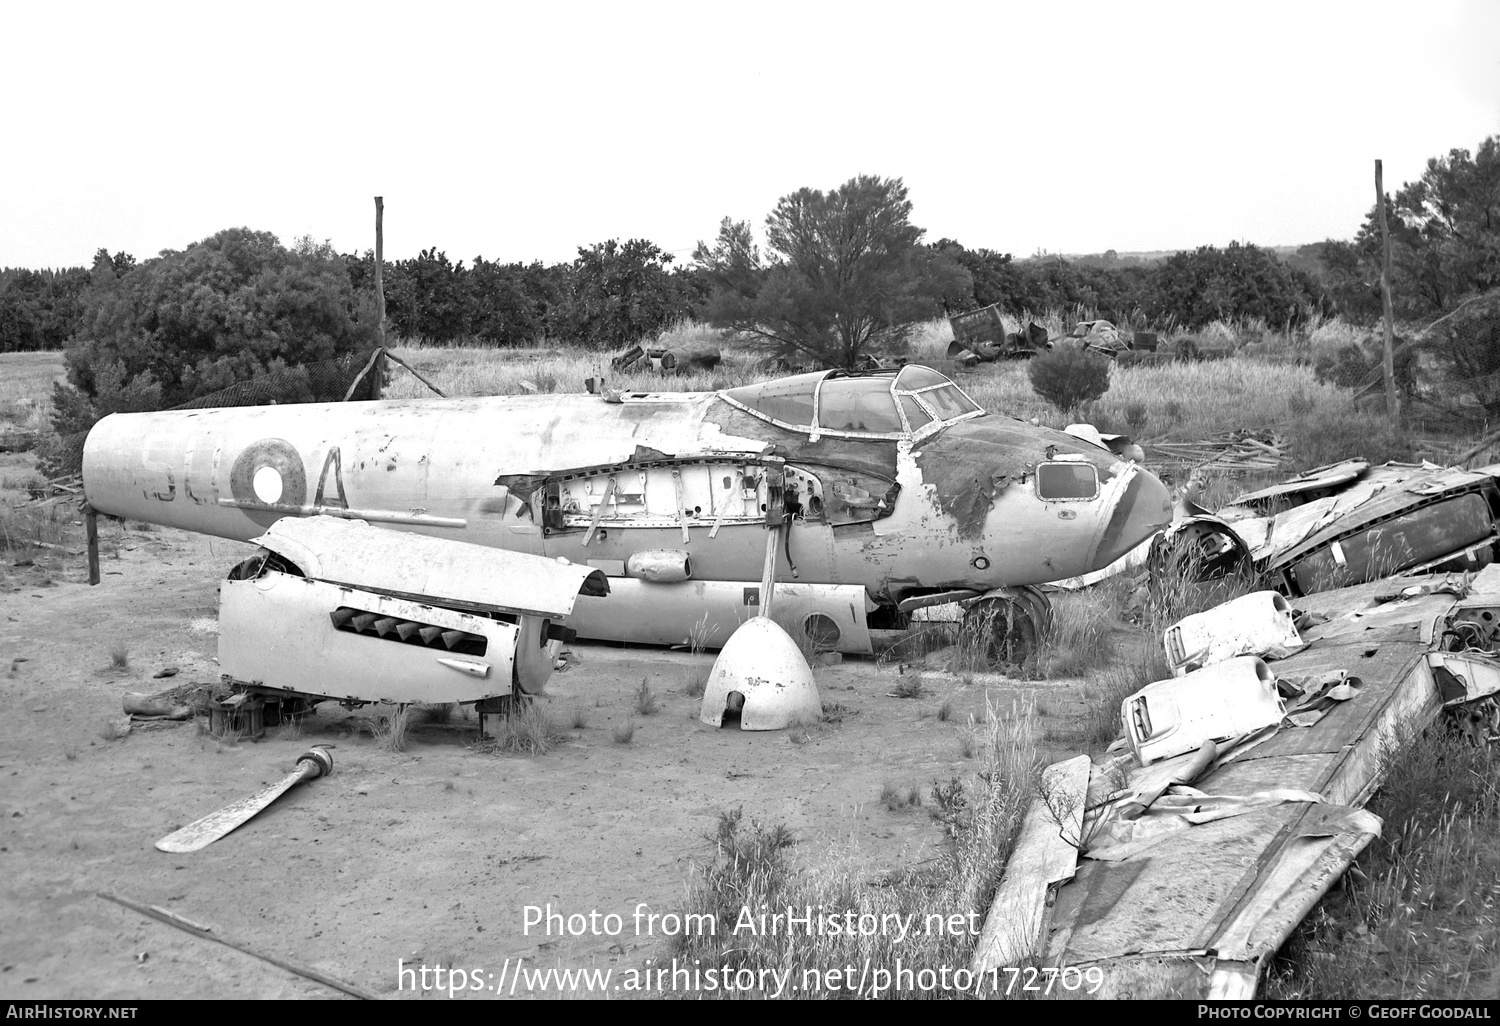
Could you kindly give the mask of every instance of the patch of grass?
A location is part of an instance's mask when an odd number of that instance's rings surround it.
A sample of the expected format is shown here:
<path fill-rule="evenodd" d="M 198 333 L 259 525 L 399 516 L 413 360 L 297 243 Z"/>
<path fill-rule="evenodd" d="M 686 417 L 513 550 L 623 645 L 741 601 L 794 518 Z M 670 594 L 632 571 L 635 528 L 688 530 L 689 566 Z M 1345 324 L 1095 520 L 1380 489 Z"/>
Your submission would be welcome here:
<path fill-rule="evenodd" d="M 712 673 L 712 665 L 705 667 L 693 667 L 686 672 L 683 693 L 690 698 L 701 698 L 705 692 L 707 682 Z"/>
<path fill-rule="evenodd" d="M 661 707 L 660 699 L 654 690 L 649 686 L 648 679 L 643 676 L 639 685 L 632 694 L 632 709 L 637 715 L 644 716 L 654 715 Z"/>
<path fill-rule="evenodd" d="M 572 710 L 570 722 L 571 729 L 580 730 L 586 728 L 588 724 L 588 713 L 587 708 L 581 705 L 575 705 Z"/>
<path fill-rule="evenodd" d="M 976 724 L 971 723 L 967 728 L 961 728 L 958 732 L 958 747 L 960 756 L 964 759 L 969 759 L 973 758 L 977 750 Z"/>
<path fill-rule="evenodd" d="M 1401 738 L 1382 751 L 1383 783 L 1367 807 L 1384 820 L 1381 834 L 1360 857 L 1361 873 L 1349 875 L 1300 926 L 1269 968 L 1265 996 L 1272 999 L 1493 998 L 1500 979 L 1500 953 L 1494 941 L 1496 920 L 1500 915 L 1500 853 L 1493 840 L 1500 831 L 1500 758 L 1436 728 L 1421 735 Z"/>
<path fill-rule="evenodd" d="M 527 756 L 545 755 L 566 741 L 567 736 L 533 698 L 511 699 L 508 712 L 498 718 L 499 733 L 482 738 L 471 747 L 480 754 L 515 754 Z"/>
<path fill-rule="evenodd" d="M 882 784 L 879 800 L 889 811 L 898 811 L 920 807 L 922 803 L 922 795 L 920 787 L 913 785 L 909 785 L 903 788 L 889 782 Z"/>
<path fill-rule="evenodd" d="M 1131 589 L 1131 580 L 1122 576 L 1081 591 L 1055 593 L 1052 597 L 1053 621 L 1052 628 L 1045 640 L 1040 658 L 1043 676 L 1047 678 L 1080 677 L 1112 663 L 1116 654 L 1115 631 L 1124 624 L 1123 611 Z"/>
<path fill-rule="evenodd" d="M 821 704 L 822 719 L 824 723 L 837 724 L 842 722 L 846 718 L 857 714 L 857 710 L 852 710 L 848 707 L 838 702 L 825 702 Z"/>
<path fill-rule="evenodd" d="M 1130 657 L 1123 658 L 1112 665 L 1096 671 L 1086 681 L 1083 688 L 1084 709 L 1078 723 L 1078 734 L 1068 738 L 1082 745 L 1095 754 L 1101 752 L 1122 734 L 1121 705 L 1125 698 L 1151 683 L 1171 677 L 1172 673 L 1158 640 L 1159 634 L 1154 638 L 1142 631 L 1138 650 Z"/>
<path fill-rule="evenodd" d="M 383 717 L 379 739 L 382 749 L 393 752 L 400 752 L 405 750 L 408 741 L 407 734 L 410 718 L 410 706 L 404 704 L 396 705 L 388 717 Z"/>
<path fill-rule="evenodd" d="M 127 646 L 122 642 L 115 642 L 110 649 L 110 658 L 112 668 L 123 671 L 129 669 L 129 660 Z"/>
<path fill-rule="evenodd" d="M 1289 418 L 1284 429 L 1290 441 L 1293 458 L 1292 472 L 1300 472 L 1355 456 L 1366 458 L 1374 465 L 1390 461 L 1414 461 L 1414 442 L 1403 430 L 1393 429 L 1383 414 L 1328 404 L 1309 404 L 1298 395 L 1297 409 L 1307 411 Z"/>
<path fill-rule="evenodd" d="M 1008 716 L 990 715 L 991 726 L 979 742 L 982 760 L 976 774 L 953 781 L 938 812 L 950 840 L 937 858 L 878 876 L 854 857 L 843 855 L 803 868 L 792 860 L 794 839 L 785 826 L 747 822 L 739 810 L 722 813 L 704 860 L 696 866 L 684 912 L 713 917 L 715 930 L 698 930 L 677 939 L 676 958 L 703 958 L 732 971 L 774 969 L 800 981 L 804 971 L 851 963 L 894 974 L 898 957 L 903 965 L 969 965 L 977 936 L 943 930 L 921 931 L 929 915 L 963 913 L 985 915 L 1033 789 L 1035 770 L 1031 707 L 1017 705 Z M 876 931 L 867 935 L 733 934 L 743 910 L 800 908 L 806 905 L 870 915 L 910 915 L 917 928 L 902 941 L 894 931 Z M 890 786 L 891 798 L 907 804 L 913 789 Z M 770 997 L 770 989 L 744 995 Z"/>
<path fill-rule="evenodd" d="M 903 675 L 888 694 L 889 697 L 904 699 L 920 699 L 926 695 L 927 691 L 918 675 Z"/>
<path fill-rule="evenodd" d="M 622 745 L 627 745 L 632 742 L 635 732 L 635 725 L 633 719 L 626 722 L 611 729 L 611 736 L 614 743 Z"/>
<path fill-rule="evenodd" d="M 939 706 L 936 713 L 936 717 L 939 722 L 947 722 L 951 720 L 953 715 L 953 704 L 951 699 L 945 699 Z"/>

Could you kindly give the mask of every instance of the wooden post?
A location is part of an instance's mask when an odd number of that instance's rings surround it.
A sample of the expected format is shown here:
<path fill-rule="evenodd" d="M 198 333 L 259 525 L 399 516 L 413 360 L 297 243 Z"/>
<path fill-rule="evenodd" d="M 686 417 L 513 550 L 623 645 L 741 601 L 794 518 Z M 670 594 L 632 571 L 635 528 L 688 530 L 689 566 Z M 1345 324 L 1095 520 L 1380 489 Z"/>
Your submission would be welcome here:
<path fill-rule="evenodd" d="M 1384 334 L 1382 362 L 1387 414 L 1393 427 L 1399 428 L 1400 416 L 1400 404 L 1395 382 L 1393 349 L 1394 345 L 1393 317 L 1390 284 L 1391 273 L 1390 250 L 1383 187 L 1382 160 L 1376 159 L 1375 164 L 1375 181 L 1377 197 L 1377 212 L 1382 248 L 1381 283 L 1384 318 Z"/>
<path fill-rule="evenodd" d="M 101 579 L 99 557 L 97 514 L 90 504 L 84 506 L 87 546 L 88 568 L 89 575 L 88 582 L 91 585 L 98 585 Z"/>
<path fill-rule="evenodd" d="M 385 300 L 383 289 L 383 197 L 377 196 L 374 198 L 376 211 L 375 274 L 375 288 L 377 304 L 378 330 L 379 344 L 383 349 L 386 345 L 386 322 Z"/>

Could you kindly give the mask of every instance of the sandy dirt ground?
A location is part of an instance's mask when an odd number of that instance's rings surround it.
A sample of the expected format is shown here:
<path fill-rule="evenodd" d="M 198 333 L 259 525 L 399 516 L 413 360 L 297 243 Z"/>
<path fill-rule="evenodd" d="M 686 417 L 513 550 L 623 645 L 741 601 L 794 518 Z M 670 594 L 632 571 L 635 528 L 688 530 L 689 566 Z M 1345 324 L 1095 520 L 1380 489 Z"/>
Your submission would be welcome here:
<path fill-rule="evenodd" d="M 890 810 L 878 800 L 883 784 L 922 790 L 975 769 L 958 742 L 967 715 L 1050 692 L 1042 706 L 1057 715 L 1069 702 L 1066 688 L 927 674 L 928 694 L 915 700 L 889 696 L 900 678 L 894 665 L 855 660 L 817 673 L 823 701 L 845 707 L 840 722 L 803 734 L 715 729 L 698 722 L 699 702 L 683 692 L 712 656 L 635 647 L 575 644 L 573 664 L 549 683 L 543 706 L 568 735 L 565 744 L 540 757 L 480 753 L 474 717 L 415 725 L 404 752 L 388 751 L 361 723 L 379 710 L 349 711 L 327 702 L 296 731 L 270 728 L 259 742 L 223 743 L 199 723 L 136 726 L 122 739 L 110 735 L 124 695 L 192 681 L 215 682 L 217 582 L 251 547 L 171 531 L 108 523 L 102 528 L 103 583 L 89 588 L 82 556 L 44 551 L 0 562 L 0 991 L 10 998 L 329 997 L 337 992 L 247 955 L 144 917 L 98 896 L 107 891 L 211 926 L 221 935 L 385 996 L 417 996 L 397 967 L 438 964 L 497 974 L 508 959 L 561 968 L 639 966 L 668 952 L 668 938 L 635 927 L 635 914 L 678 912 L 721 813 L 742 808 L 745 818 L 790 828 L 802 864 L 844 859 L 874 874 L 935 856 L 944 835 L 927 808 Z M 334 743 L 335 773 L 295 789 L 246 826 L 198 853 L 171 856 L 153 847 L 167 833 L 281 778 L 312 742 Z M 563 914 L 618 914 L 624 924 L 619 936 L 527 928 L 527 906 Z M 659 713 L 633 714 L 632 695 L 644 677 L 663 700 Z M 630 718 L 637 728 L 629 745 L 616 743 L 611 731 Z M 951 698 L 953 720 L 935 714 Z"/>

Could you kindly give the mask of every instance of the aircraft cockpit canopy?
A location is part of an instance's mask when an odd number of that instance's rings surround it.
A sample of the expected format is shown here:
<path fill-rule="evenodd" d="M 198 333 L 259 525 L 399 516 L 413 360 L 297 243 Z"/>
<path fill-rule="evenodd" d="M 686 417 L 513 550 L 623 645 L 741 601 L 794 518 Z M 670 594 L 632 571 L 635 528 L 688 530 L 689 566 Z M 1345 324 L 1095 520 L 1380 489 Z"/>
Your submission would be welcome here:
<path fill-rule="evenodd" d="M 720 395 L 735 407 L 786 429 L 808 433 L 813 440 L 820 436 L 916 440 L 934 433 L 956 421 L 985 415 L 984 410 L 944 375 L 927 367 L 908 365 L 897 372 L 885 371 L 852 373 L 840 371 L 813 372 L 727 390 Z"/>

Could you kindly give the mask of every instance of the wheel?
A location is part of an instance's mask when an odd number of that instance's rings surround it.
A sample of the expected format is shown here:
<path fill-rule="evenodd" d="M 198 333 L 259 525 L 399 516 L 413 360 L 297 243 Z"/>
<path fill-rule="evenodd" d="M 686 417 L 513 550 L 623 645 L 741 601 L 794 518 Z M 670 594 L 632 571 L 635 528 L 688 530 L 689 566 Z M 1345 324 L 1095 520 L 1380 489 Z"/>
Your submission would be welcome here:
<path fill-rule="evenodd" d="M 1044 594 L 1031 588 L 1018 588 L 1014 598 L 999 597 L 980 600 L 966 609 L 961 631 L 961 644 L 982 665 L 1025 666 L 1034 663 L 1050 630 L 1052 620 L 1050 603 Z"/>
<path fill-rule="evenodd" d="M 1149 587 L 1152 608 L 1158 617 L 1170 623 L 1190 611 L 1206 609 L 1254 589 L 1255 568 L 1248 548 L 1226 525 L 1209 522 L 1186 523 L 1177 530 L 1164 533 L 1153 545 L 1148 559 Z"/>

